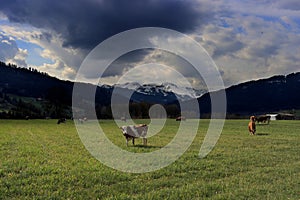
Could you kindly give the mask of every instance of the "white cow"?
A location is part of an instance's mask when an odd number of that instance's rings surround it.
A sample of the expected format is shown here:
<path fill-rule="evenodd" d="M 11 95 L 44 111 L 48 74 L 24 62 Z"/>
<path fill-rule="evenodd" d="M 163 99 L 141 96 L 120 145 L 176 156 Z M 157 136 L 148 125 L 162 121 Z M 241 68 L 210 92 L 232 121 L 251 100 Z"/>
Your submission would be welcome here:
<path fill-rule="evenodd" d="M 137 125 L 121 126 L 120 129 L 122 130 L 124 137 L 125 135 L 126 140 L 126 144 L 128 147 L 128 141 L 131 139 L 134 146 L 134 139 L 137 138 L 143 138 L 143 145 L 147 145 L 147 141 L 146 134 L 147 136 L 148 126 L 145 124 L 141 124 Z"/>
<path fill-rule="evenodd" d="M 83 123 L 87 121 L 88 120 L 85 116 L 84 118 L 80 118 L 79 117 L 78 122 L 82 124 Z"/>

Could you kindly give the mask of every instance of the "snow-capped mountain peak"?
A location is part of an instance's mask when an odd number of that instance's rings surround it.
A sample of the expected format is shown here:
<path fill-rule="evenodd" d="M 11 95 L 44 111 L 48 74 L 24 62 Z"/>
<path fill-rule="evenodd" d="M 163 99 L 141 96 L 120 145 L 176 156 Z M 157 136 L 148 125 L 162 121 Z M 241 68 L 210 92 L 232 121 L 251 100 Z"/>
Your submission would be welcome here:
<path fill-rule="evenodd" d="M 179 86 L 173 83 L 166 83 L 158 84 L 152 83 L 144 84 L 142 85 L 136 82 L 130 82 L 132 83 L 118 84 L 114 85 L 114 87 L 116 87 L 126 89 L 133 90 L 137 93 L 143 94 L 149 96 L 157 96 L 157 97 L 161 96 L 165 97 L 169 95 L 176 95 L 176 96 L 180 101 L 184 101 L 199 97 L 203 95 L 203 94 L 207 92 L 206 90 L 197 90 L 192 88 L 181 86 Z"/>
<path fill-rule="evenodd" d="M 114 86 L 116 87 L 128 89 L 132 90 L 136 90 L 138 88 L 142 86 L 138 83 L 136 82 L 127 82 L 129 83 L 119 84 L 115 84 Z"/>

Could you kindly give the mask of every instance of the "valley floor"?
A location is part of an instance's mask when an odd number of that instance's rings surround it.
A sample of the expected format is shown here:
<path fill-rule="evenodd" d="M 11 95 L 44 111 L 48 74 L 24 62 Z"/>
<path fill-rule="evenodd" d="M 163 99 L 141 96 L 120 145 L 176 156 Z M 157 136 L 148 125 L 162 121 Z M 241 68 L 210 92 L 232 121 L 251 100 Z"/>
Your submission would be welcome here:
<path fill-rule="evenodd" d="M 189 149 L 177 160 L 169 166 L 153 172 L 133 174 L 121 172 L 106 166 L 93 157 L 86 149 L 80 139 L 73 122 L 69 120 L 64 124 L 57 125 L 55 120 L 0 120 L 0 199 L 300 199 L 300 121 L 273 121 L 268 125 L 257 125 L 257 136 L 250 136 L 247 129 L 248 120 L 226 120 L 222 133 L 215 147 L 205 158 L 200 159 L 198 154 L 209 124 L 209 120 L 200 120 L 198 132 Z M 179 123 L 174 120 L 168 120 L 162 130 L 148 139 L 148 147 L 144 147 L 141 140 L 137 139 L 135 146 L 126 146 L 125 140 L 118 126 L 111 120 L 101 120 L 99 124 L 109 139 L 116 145 L 125 150 L 132 152 L 143 153 L 156 151 L 170 142 L 178 129 Z M 89 121 L 79 126 L 86 127 L 94 121 Z M 146 120 L 138 120 L 137 123 L 150 123 Z M 182 123 L 192 123 L 188 120 Z"/>

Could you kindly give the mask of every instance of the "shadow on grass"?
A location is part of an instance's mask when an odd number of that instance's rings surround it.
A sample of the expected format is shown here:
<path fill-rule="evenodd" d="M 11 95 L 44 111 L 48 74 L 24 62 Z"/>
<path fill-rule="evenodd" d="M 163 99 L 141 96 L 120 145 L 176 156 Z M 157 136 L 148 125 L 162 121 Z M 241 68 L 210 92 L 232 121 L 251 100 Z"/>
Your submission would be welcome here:
<path fill-rule="evenodd" d="M 271 134 L 268 133 L 258 133 L 255 135 L 260 136 L 266 136 Z"/>
<path fill-rule="evenodd" d="M 256 123 L 256 125 L 261 126 L 266 126 L 271 124 L 265 123 L 258 123 L 260 124 Z"/>
<path fill-rule="evenodd" d="M 158 146 L 148 145 L 147 146 L 139 144 L 140 145 L 128 146 L 129 147 L 135 147 L 149 149 L 155 149 L 162 148 L 162 146 Z"/>

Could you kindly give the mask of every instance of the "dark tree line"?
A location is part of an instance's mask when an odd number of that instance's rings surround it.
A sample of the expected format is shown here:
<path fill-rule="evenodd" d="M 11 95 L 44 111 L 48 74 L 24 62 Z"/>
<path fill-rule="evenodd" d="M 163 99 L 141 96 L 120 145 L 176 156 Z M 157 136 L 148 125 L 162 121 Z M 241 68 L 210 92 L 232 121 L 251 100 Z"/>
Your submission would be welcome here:
<path fill-rule="evenodd" d="M 73 118 L 72 109 L 69 101 L 63 98 L 61 94 L 61 89 L 52 88 L 47 96 L 47 99 L 39 100 L 38 98 L 34 100 L 28 101 L 30 100 L 25 101 L 20 97 L 16 97 L 0 92 L 0 105 L 5 107 L 6 105 L 5 111 L 1 111 L 1 106 L 0 109 L 0 119 L 24 119 L 28 118 L 32 119 L 57 118 L 65 117 L 68 118 Z M 96 111 L 97 119 L 108 119 L 117 118 L 117 119 L 122 117 L 138 119 L 145 118 L 149 118 L 149 110 L 153 104 L 150 104 L 145 102 L 139 103 L 131 102 L 128 107 L 130 116 L 124 115 L 124 112 L 117 113 L 117 116 L 113 116 L 110 105 L 104 105 L 96 104 L 95 110 L 87 111 L 86 110 L 82 113 L 73 117 L 78 118 L 85 117 L 92 118 L 92 112 Z M 165 105 L 163 106 L 169 118 L 175 118 L 180 116 L 180 110 L 177 104 L 170 105 Z M 163 115 L 158 113 L 154 117 L 160 118 Z"/>
<path fill-rule="evenodd" d="M 101 105 L 96 106 L 96 110 L 97 118 L 100 119 L 112 119 L 113 117 L 119 119 L 123 117 L 127 118 L 142 119 L 146 119 L 150 117 L 149 115 L 149 111 L 151 107 L 153 104 L 142 102 L 137 103 L 135 102 L 131 102 L 130 104 L 129 102 L 129 107 L 123 106 L 123 108 L 128 109 L 129 109 L 129 112 L 130 116 L 126 116 L 125 112 L 121 112 L 123 111 L 118 112 L 118 108 L 115 114 L 117 116 L 113 116 L 110 105 L 108 106 L 99 106 Z M 163 105 L 167 115 L 167 117 L 171 118 L 175 118 L 179 116 L 180 116 L 180 109 L 178 105 L 174 104 L 170 105 Z M 158 112 L 153 117 L 159 118 L 163 117 L 163 114 Z M 115 105 L 116 107 L 119 105 Z"/>
<path fill-rule="evenodd" d="M 32 72 L 38 74 L 44 75 L 45 76 L 49 76 L 49 74 L 45 72 L 41 72 L 34 68 L 30 67 L 29 68 L 19 67 L 17 65 L 10 63 L 7 64 L 1 61 L 0 62 L 0 67 L 6 67 L 14 69 L 19 69 L 17 70 Z"/>
<path fill-rule="evenodd" d="M 0 119 L 39 119 L 50 118 L 71 117 L 71 110 L 69 106 L 64 105 L 56 106 L 51 102 L 47 100 L 37 100 L 39 99 L 29 101 L 29 100 L 25 101 L 20 97 L 14 97 L 9 95 L 2 92 L 0 92 Z"/>

